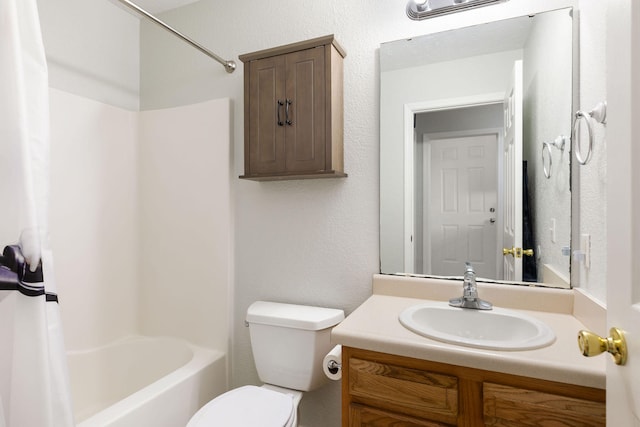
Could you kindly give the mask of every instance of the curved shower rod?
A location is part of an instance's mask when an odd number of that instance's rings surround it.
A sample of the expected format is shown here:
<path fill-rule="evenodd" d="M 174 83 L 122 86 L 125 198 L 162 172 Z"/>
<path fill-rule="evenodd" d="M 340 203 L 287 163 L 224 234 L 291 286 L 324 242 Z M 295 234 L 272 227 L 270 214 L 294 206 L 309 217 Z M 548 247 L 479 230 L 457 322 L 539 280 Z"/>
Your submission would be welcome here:
<path fill-rule="evenodd" d="M 192 46 L 201 52 L 215 60 L 224 66 L 225 70 L 229 73 L 232 73 L 236 68 L 235 62 L 231 60 L 226 60 L 222 58 L 198 43 L 168 25 L 137 5 L 128 0 L 117 0 L 122 4 L 142 16 L 148 19 L 162 28 L 176 36 Z"/>

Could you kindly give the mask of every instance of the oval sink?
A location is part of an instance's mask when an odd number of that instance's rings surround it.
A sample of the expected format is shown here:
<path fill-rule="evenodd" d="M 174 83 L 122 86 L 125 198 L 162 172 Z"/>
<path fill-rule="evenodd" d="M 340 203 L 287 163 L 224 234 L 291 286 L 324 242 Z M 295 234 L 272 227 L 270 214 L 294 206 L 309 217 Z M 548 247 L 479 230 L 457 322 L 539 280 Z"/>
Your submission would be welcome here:
<path fill-rule="evenodd" d="M 478 348 L 497 350 L 528 350 L 544 347 L 554 343 L 555 335 L 552 329 L 542 322 L 534 318 L 518 312 L 499 308 L 491 310 L 480 310 L 452 307 L 445 302 L 430 302 L 409 307 L 399 315 L 399 320 L 402 325 L 413 332 L 432 339 L 449 343 Z"/>

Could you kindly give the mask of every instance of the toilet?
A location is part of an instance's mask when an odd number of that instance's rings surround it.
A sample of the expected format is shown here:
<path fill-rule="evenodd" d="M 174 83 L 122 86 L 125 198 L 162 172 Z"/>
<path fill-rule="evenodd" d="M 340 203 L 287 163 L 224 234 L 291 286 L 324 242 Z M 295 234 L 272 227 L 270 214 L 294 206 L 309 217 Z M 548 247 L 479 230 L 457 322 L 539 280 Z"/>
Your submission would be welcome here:
<path fill-rule="evenodd" d="M 298 405 L 304 392 L 317 389 L 329 380 L 323 373 L 322 363 L 326 354 L 331 350 L 330 337 L 331 328 L 344 319 L 344 311 L 335 309 L 261 301 L 256 301 L 248 308 L 246 318 L 249 330 L 255 365 L 259 376 L 264 385 L 260 387 L 251 385 L 240 387 L 229 391 L 215 398 L 200 409 L 190 420 L 186 427 L 211 427 L 215 426 L 236 427 L 258 426 L 263 427 L 297 427 Z"/>

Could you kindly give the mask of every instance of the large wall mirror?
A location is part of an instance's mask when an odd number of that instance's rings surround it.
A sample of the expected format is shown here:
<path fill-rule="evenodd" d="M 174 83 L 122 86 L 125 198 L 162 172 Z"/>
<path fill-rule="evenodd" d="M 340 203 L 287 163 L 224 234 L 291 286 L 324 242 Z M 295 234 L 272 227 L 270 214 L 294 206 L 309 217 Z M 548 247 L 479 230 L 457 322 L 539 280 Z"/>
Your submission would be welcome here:
<path fill-rule="evenodd" d="M 567 8 L 381 44 L 380 50 L 381 144 L 380 169 L 381 273 L 407 273 L 440 276 L 461 276 L 465 261 L 471 261 L 479 277 L 504 282 L 538 282 L 549 286 L 570 287 L 571 221 L 571 173 L 570 138 L 572 126 L 574 24 L 571 9 Z"/>

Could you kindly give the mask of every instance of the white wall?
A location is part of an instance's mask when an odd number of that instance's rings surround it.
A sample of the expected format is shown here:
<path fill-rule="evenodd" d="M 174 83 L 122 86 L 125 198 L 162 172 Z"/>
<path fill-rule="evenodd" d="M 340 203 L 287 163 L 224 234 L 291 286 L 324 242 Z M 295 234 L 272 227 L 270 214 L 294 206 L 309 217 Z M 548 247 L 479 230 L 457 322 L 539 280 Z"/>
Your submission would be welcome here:
<path fill-rule="evenodd" d="M 580 205 L 578 223 L 574 230 L 574 234 L 587 234 L 591 236 L 591 266 L 588 270 L 584 264 L 574 262 L 571 268 L 577 270 L 580 286 L 601 301 L 606 302 L 607 284 L 607 244 L 606 233 L 607 213 L 606 209 L 607 191 L 607 147 L 606 126 L 597 123 L 594 127 L 595 142 L 592 161 L 587 165 L 578 167 L 579 175 L 574 181 L 580 188 Z M 581 0 L 580 21 L 580 105 L 575 108 L 589 111 L 598 103 L 607 99 L 606 81 L 607 77 L 607 45 L 606 40 L 607 28 L 606 19 L 609 2 Z M 578 245 L 580 240 L 577 235 L 573 241 Z"/>
<path fill-rule="evenodd" d="M 49 70 L 49 81 L 51 87 L 130 110 L 139 110 L 139 20 L 116 5 L 114 0 L 37 0 L 45 48 Z"/>

